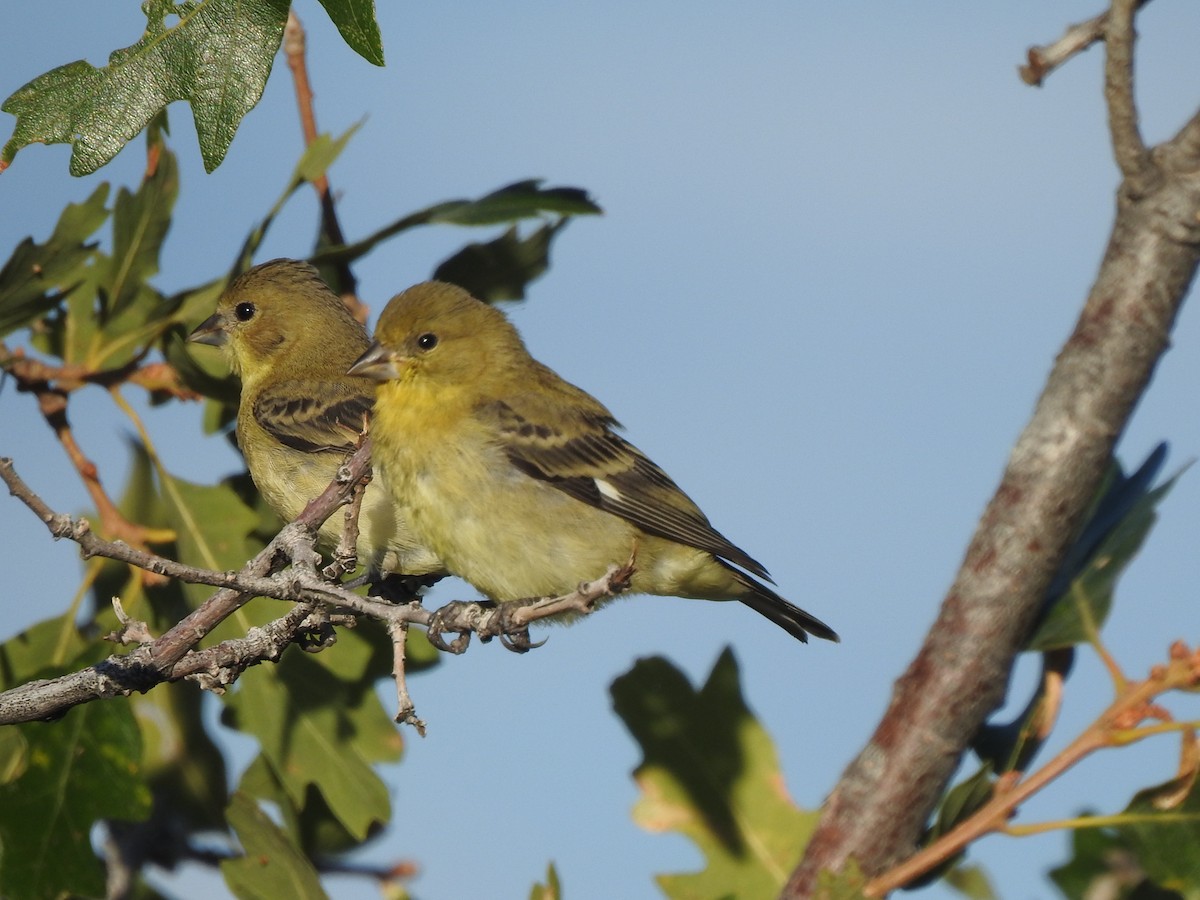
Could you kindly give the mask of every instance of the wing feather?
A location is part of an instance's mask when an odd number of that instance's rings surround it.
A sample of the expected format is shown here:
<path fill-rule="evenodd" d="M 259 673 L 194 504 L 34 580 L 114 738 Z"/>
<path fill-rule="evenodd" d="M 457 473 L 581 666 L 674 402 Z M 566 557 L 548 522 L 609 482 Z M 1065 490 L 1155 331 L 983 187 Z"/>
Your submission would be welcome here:
<path fill-rule="evenodd" d="M 357 392 L 347 387 L 340 390 L 328 383 L 289 381 L 263 390 L 256 399 L 253 408 L 253 415 L 258 424 L 274 438 L 290 448 L 304 452 L 349 451 L 354 449 L 357 437 L 370 414 L 373 404 L 373 395 L 368 392 Z"/>
<path fill-rule="evenodd" d="M 576 409 L 577 404 L 553 404 L 544 397 L 527 394 L 488 404 L 479 412 L 492 419 L 501 436 L 507 456 L 513 465 L 528 475 L 551 484 L 575 498 L 624 519 L 652 534 L 709 552 L 770 581 L 763 566 L 715 530 L 701 510 L 660 467 L 612 430 L 617 423 L 598 402 L 592 408 Z"/>

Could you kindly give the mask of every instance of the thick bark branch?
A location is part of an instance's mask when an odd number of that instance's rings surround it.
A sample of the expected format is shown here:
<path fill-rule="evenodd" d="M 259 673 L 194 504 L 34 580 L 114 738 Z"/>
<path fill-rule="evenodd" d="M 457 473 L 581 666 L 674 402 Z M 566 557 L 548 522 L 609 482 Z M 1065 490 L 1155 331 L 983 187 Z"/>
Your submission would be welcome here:
<path fill-rule="evenodd" d="M 961 567 L 920 652 L 894 687 L 892 700 L 875 733 L 831 793 L 805 856 L 782 894 L 789 899 L 814 896 L 819 871 L 840 869 L 852 857 L 866 874 L 876 876 L 911 854 L 971 737 L 1003 698 L 1011 668 L 1046 590 L 1103 478 L 1116 442 L 1166 348 L 1172 326 L 1199 263 L 1196 236 L 1200 206 L 1200 126 L 1191 121 L 1174 141 L 1150 154 L 1139 155 L 1136 116 L 1128 107 L 1111 111 L 1116 153 L 1128 175 L 1119 192 L 1116 220 L 1100 270 L 1074 330 L 1060 352 L 1033 415 L 1012 452 L 1000 484 L 981 519 Z M 1118 108 L 1132 93 L 1131 84 L 1108 86 Z M 1120 55 L 1109 67 L 1110 79 L 1131 71 Z M 1119 5 L 1131 16 L 1133 3 Z"/>

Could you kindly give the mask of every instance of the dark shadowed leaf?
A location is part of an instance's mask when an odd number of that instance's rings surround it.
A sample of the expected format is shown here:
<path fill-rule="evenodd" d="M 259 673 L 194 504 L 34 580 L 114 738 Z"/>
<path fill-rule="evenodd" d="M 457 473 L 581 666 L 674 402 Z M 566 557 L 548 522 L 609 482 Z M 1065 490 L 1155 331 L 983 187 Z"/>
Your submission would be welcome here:
<path fill-rule="evenodd" d="M 526 285 L 548 270 L 550 243 L 570 219 L 561 219 L 555 223 L 541 226 L 525 239 L 520 236 L 515 226 L 507 230 L 501 237 L 486 243 L 471 243 L 439 265 L 434 274 L 434 279 L 457 284 L 479 299 L 491 302 L 524 298 Z"/>
<path fill-rule="evenodd" d="M 741 694 L 737 665 L 729 648 L 721 654 L 706 684 L 696 691 L 680 671 L 663 658 L 643 659 L 612 684 L 613 705 L 641 747 L 644 760 L 633 773 L 642 793 L 633 815 L 640 825 L 650 831 L 678 831 L 693 841 L 703 853 L 707 864 L 703 872 L 657 876 L 659 886 L 669 898 L 775 897 L 793 869 L 816 822 L 816 814 L 799 810 L 786 793 L 772 740 L 746 706 Z"/>
<path fill-rule="evenodd" d="M 100 70 L 83 60 L 64 65 L 36 78 L 10 96 L 0 109 L 18 117 L 14 133 L 0 153 L 0 161 L 11 162 L 18 150 L 34 142 L 72 144 L 70 170 L 73 175 L 89 174 L 107 163 L 171 101 L 189 100 L 206 169 L 212 171 L 222 160 L 242 118 L 259 101 L 281 39 L 289 5 L 288 0 L 201 0 L 177 7 L 173 0 L 146 0 L 147 27 L 141 41 L 111 54 L 108 65 Z"/>

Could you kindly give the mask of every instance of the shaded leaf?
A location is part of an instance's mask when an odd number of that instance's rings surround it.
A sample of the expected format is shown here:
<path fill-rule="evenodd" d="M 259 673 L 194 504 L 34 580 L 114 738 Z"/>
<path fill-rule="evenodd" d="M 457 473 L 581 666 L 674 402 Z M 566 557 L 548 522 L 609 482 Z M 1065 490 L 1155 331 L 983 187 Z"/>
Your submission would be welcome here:
<path fill-rule="evenodd" d="M 141 41 L 111 54 L 108 65 L 100 70 L 85 61 L 72 62 L 41 75 L 12 94 L 0 108 L 18 117 L 13 135 L 0 152 L 0 162 L 9 163 L 20 149 L 32 143 L 71 143 L 71 175 L 89 174 L 107 163 L 169 103 L 176 100 L 190 101 L 205 168 L 211 172 L 222 160 L 242 118 L 259 101 L 282 37 L 289 0 L 194 0 L 176 5 L 172 0 L 147 0 L 143 7 L 148 23 Z"/>
<path fill-rule="evenodd" d="M 86 242 L 110 215 L 106 205 L 109 185 L 100 184 L 84 203 L 68 205 L 63 211 L 50 238 L 43 244 L 37 244 L 30 238 L 23 239 L 0 271 L 0 337 L 48 312 L 59 304 L 63 293 L 84 278 L 84 270 L 95 253 L 95 244 Z"/>
<path fill-rule="evenodd" d="M 705 856 L 707 867 L 700 873 L 657 876 L 662 891 L 670 898 L 764 897 L 777 895 L 798 860 L 816 821 L 816 814 L 800 811 L 786 794 L 773 742 L 746 706 L 741 694 L 736 661 L 728 647 L 721 655 L 704 686 L 697 692 L 678 669 L 662 658 L 643 659 L 611 685 L 615 708 L 641 747 L 644 759 L 633 774 L 643 794 L 634 811 L 635 820 L 649 831 L 677 830 L 693 841 Z"/>
<path fill-rule="evenodd" d="M 975 774 L 956 785 L 945 794 L 939 808 L 937 818 L 924 837 L 922 844 L 927 845 L 952 830 L 959 824 L 968 818 L 991 798 L 994 784 L 993 769 L 991 763 L 985 763 Z M 955 869 L 965 855 L 965 851 L 961 851 L 905 885 L 906 890 L 920 888 L 942 878 Z"/>
<path fill-rule="evenodd" d="M 0 877 L 7 900 L 53 897 L 68 894 L 97 896 L 104 893 L 104 872 L 90 845 L 91 828 L 102 819 L 138 820 L 150 813 L 150 794 L 140 776 L 141 736 L 128 703 L 111 700 L 79 706 L 58 722 L 17 725 L 28 744 L 26 769 L 19 778 L 0 786 L 0 840 L 4 848 Z"/>
<path fill-rule="evenodd" d="M 375 14 L 374 0 L 319 0 L 347 44 L 369 62 L 378 66 L 384 66 L 382 40 Z"/>
<path fill-rule="evenodd" d="M 1135 890 L 1142 889 L 1137 896 L 1149 900 L 1144 889 L 1155 890 L 1146 881 L 1145 876 L 1132 849 L 1124 838 L 1111 828 L 1075 828 L 1071 835 L 1071 859 L 1066 863 L 1049 871 L 1048 876 L 1068 900 L 1094 896 L 1112 897 L 1116 900 L 1129 900 L 1135 896 Z"/>
<path fill-rule="evenodd" d="M 258 737 L 264 755 L 295 807 L 303 809 L 308 786 L 315 787 L 347 831 L 360 841 L 391 816 L 388 791 L 370 764 L 398 759 L 402 748 L 401 738 L 368 682 L 345 682 L 332 674 L 319 658 L 342 649 L 340 645 L 314 657 L 291 649 L 273 669 L 255 668 L 241 678 L 236 692 L 227 699 L 225 723 Z"/>
<path fill-rule="evenodd" d="M 991 883 L 983 869 L 977 866 L 958 865 L 945 874 L 944 883 L 951 887 L 972 900 L 998 900 L 998 896 L 992 887 Z"/>
<path fill-rule="evenodd" d="M 549 251 L 552 240 L 570 219 L 561 219 L 556 222 L 539 228 L 526 238 L 520 237 L 515 226 L 507 230 L 501 237 L 486 243 L 471 243 L 439 265 L 434 274 L 434 279 L 457 284 L 479 299 L 491 302 L 524 298 L 526 285 L 544 273 L 549 268 Z"/>
<path fill-rule="evenodd" d="M 1124 812 L 1132 821 L 1119 827 L 1119 833 L 1133 852 L 1148 878 L 1160 887 L 1177 891 L 1190 900 L 1200 897 L 1200 794 L 1195 769 L 1180 777 L 1137 793 Z"/>
<path fill-rule="evenodd" d="M 476 200 L 458 200 L 446 201 L 404 216 L 363 239 L 347 245 L 322 251 L 310 261 L 317 265 L 332 262 L 349 263 L 363 256 L 384 240 L 416 227 L 431 224 L 482 225 L 502 224 L 552 214 L 561 217 L 603 213 L 582 189 L 565 187 L 540 189 L 541 180 L 527 180 L 507 186 Z"/>
<path fill-rule="evenodd" d="M 310 900 L 327 897 L 315 868 L 302 852 L 249 797 L 235 792 L 227 810 L 227 817 L 242 845 L 244 856 L 221 862 L 221 870 L 230 889 L 241 900 L 275 900 L 282 897 Z"/>
<path fill-rule="evenodd" d="M 1064 590 L 1060 598 L 1044 615 L 1026 649 L 1041 651 L 1065 647 L 1092 640 L 1110 613 L 1115 583 L 1140 549 L 1157 517 L 1156 508 L 1183 472 L 1179 472 L 1159 487 L 1150 490 L 1149 485 L 1135 476 L 1133 490 L 1119 491 L 1121 517 L 1109 527 L 1077 575 Z M 1118 486 L 1125 487 L 1124 476 L 1119 476 Z M 1101 503 L 1100 514 L 1108 518 Z"/>

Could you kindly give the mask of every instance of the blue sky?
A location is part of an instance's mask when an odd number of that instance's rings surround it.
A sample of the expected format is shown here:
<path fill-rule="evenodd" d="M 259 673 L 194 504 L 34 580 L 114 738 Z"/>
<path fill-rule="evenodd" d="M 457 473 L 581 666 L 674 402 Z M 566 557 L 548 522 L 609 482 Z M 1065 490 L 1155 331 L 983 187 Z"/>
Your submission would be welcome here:
<path fill-rule="evenodd" d="M 409 210 L 531 177 L 588 188 L 607 214 L 572 223 L 556 245 L 552 269 L 511 313 L 534 355 L 608 404 L 639 446 L 673 475 L 725 534 L 769 566 L 783 594 L 839 629 L 844 643 L 800 645 L 739 605 L 656 598 L 623 599 L 521 658 L 490 645 L 453 659 L 411 685 L 430 730 L 389 773 L 396 824 L 370 855 L 417 859 L 424 872 L 412 887 L 423 900 L 522 896 L 554 859 L 571 900 L 658 896 L 650 875 L 697 867 L 700 858 L 682 838 L 644 834 L 629 820 L 638 750 L 609 709 L 608 684 L 638 657 L 662 653 L 700 680 L 726 644 L 735 646 L 749 700 L 777 741 L 789 789 L 801 805 L 817 805 L 870 732 L 934 616 L 981 511 L 1092 281 L 1110 227 L 1116 178 L 1105 131 L 1099 48 L 1086 53 L 1035 90 L 1015 76 L 1025 50 L 1100 10 L 1087 3 L 651 3 L 380 4 L 387 68 L 370 67 L 342 44 L 317 3 L 302 0 L 320 127 L 335 133 L 366 120 L 331 174 L 346 232 L 357 237 Z M 280 65 L 215 175 L 204 175 L 186 107 L 171 108 L 172 140 L 184 181 L 158 284 L 169 292 L 225 270 L 244 234 L 277 196 L 301 148 L 289 77 Z M 1193 638 L 1200 489 L 1192 472 L 1172 492 L 1147 547 L 1122 582 L 1105 638 L 1132 676 L 1144 673 L 1177 637 Z M 3 96 L 49 68 L 82 57 L 98 65 L 141 33 L 138 5 L 70 2 L 9 9 L 0 72 Z M 1200 7 L 1152 3 L 1140 18 L 1138 92 L 1147 139 L 1167 138 L 1198 105 Z M 0 252 L 29 234 L 44 239 L 64 202 L 85 198 L 99 179 L 133 185 L 143 167 L 140 142 L 95 177 L 70 179 L 67 148 L 28 147 L 0 178 Z M 1124 461 L 1135 464 L 1161 439 L 1171 443 L 1170 471 L 1200 453 L 1200 325 L 1185 307 L 1171 349 L 1119 447 Z M 53 543 L 13 501 L 0 516 L 9 581 L 0 598 L 4 635 L 63 609 L 78 583 L 72 547 Z M 1173 774 L 1176 743 L 1167 739 L 1088 762 L 1024 808 L 1022 822 L 1121 808 L 1135 789 Z M 57 508 L 81 511 L 88 501 L 28 397 L 0 390 L 1 452 Z M 476 233 L 444 228 L 387 244 L 359 266 L 361 294 L 374 311 Z M 1049 896 L 1042 870 L 1066 858 L 1065 836 L 987 839 L 971 850 L 1007 899 Z M 167 466 L 186 478 L 213 479 L 238 465 L 222 439 L 202 436 L 192 407 L 150 414 Z M 125 426 L 98 390 L 71 406 L 80 439 L 115 492 L 123 481 Z M 1071 738 L 1108 700 L 1102 669 L 1084 652 L 1073 676 L 1057 744 Z M 315 203 L 302 192 L 275 226 L 259 258 L 305 255 L 312 242 Z M 185 897 L 207 895 L 213 881 L 189 874 L 174 884 Z M 494 773 L 524 766 L 516 786 Z M 336 896 L 371 895 L 342 881 Z M 434 598 L 470 597 L 461 583 Z M 1031 664 L 1015 679 L 1021 703 Z"/>

